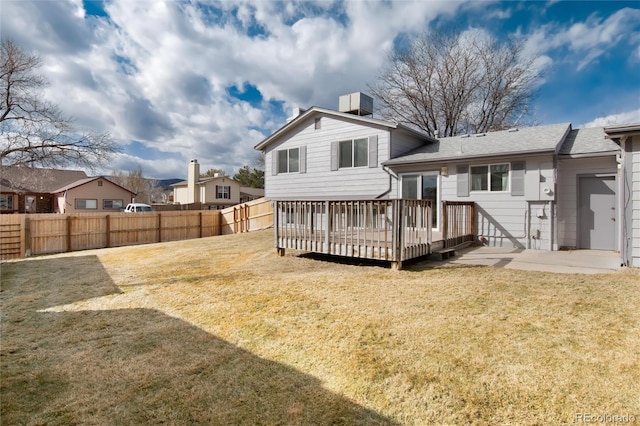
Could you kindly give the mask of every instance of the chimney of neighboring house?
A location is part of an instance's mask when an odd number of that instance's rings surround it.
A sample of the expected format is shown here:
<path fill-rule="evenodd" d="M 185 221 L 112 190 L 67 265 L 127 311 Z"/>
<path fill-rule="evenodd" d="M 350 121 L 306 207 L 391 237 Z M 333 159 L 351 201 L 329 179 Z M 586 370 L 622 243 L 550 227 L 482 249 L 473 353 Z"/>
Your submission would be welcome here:
<path fill-rule="evenodd" d="M 187 188 L 188 186 L 188 198 L 187 202 L 190 204 L 199 202 L 199 189 L 196 185 L 199 179 L 200 172 L 199 165 L 196 159 L 190 161 L 188 169 Z"/>
<path fill-rule="evenodd" d="M 339 112 L 354 114 L 360 116 L 367 116 L 373 114 L 373 98 L 360 92 L 339 96 Z"/>

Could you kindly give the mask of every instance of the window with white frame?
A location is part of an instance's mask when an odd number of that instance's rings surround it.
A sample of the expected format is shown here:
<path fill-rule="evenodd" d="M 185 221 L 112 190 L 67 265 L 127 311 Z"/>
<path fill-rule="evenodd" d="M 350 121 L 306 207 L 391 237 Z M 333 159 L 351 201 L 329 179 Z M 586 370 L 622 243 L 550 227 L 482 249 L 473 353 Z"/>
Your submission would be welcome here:
<path fill-rule="evenodd" d="M 216 188 L 216 198 L 219 199 L 229 199 L 231 198 L 230 193 L 230 186 L 217 185 Z"/>
<path fill-rule="evenodd" d="M 95 199 L 75 199 L 75 208 L 78 209 L 97 209 L 97 200 Z"/>
<path fill-rule="evenodd" d="M 103 199 L 103 209 L 106 210 L 120 210 L 122 209 L 124 204 L 122 200 L 105 199 L 104 201 Z"/>
<path fill-rule="evenodd" d="M 339 142 L 339 168 L 366 167 L 368 166 L 369 156 L 369 142 L 368 138 L 360 138 L 362 139 L 347 140 Z"/>
<path fill-rule="evenodd" d="M 14 208 L 14 195 L 12 194 L 0 194 L 0 210 L 13 210 Z"/>
<path fill-rule="evenodd" d="M 295 173 L 299 172 L 299 148 L 291 148 L 277 151 L 278 159 L 278 173 Z"/>
<path fill-rule="evenodd" d="M 508 162 L 504 164 L 499 164 L 472 166 L 470 167 L 471 181 L 471 191 L 505 192 L 509 190 L 509 176 L 510 166 Z"/>

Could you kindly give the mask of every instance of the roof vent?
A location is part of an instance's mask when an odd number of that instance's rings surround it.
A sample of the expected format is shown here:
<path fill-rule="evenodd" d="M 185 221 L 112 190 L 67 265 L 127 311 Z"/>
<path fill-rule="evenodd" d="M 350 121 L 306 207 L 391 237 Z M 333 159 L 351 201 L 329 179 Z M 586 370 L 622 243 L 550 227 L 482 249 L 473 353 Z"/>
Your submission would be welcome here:
<path fill-rule="evenodd" d="M 512 128 L 508 129 L 508 132 L 517 132 L 518 130 L 518 128 Z"/>
<path fill-rule="evenodd" d="M 471 136 L 468 134 L 464 134 L 459 137 L 461 138 L 467 138 Z"/>
<path fill-rule="evenodd" d="M 486 133 L 478 133 L 480 134 L 476 134 L 475 137 L 482 137 L 486 136 Z"/>
<path fill-rule="evenodd" d="M 343 95 L 339 97 L 339 112 L 354 114 L 360 116 L 373 115 L 373 98 L 360 92 L 356 92 L 348 95 Z"/>

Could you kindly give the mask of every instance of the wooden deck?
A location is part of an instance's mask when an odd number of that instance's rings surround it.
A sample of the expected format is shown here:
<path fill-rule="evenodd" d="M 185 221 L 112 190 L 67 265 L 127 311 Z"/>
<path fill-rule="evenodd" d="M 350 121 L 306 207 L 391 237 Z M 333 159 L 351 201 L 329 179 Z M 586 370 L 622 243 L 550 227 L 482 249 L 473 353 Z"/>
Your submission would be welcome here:
<path fill-rule="evenodd" d="M 390 261 L 394 267 L 400 268 L 403 261 L 429 254 L 432 241 L 431 220 L 432 211 L 429 200 L 415 200 L 395 199 L 390 200 L 316 201 L 274 201 L 274 214 L 275 244 L 280 254 L 286 249 L 294 249 L 334 255 Z"/>
<path fill-rule="evenodd" d="M 455 203 L 455 208 L 442 211 L 447 224 L 443 234 L 432 231 L 432 208 L 429 200 L 392 199 L 386 200 L 314 201 L 274 201 L 274 215 L 275 245 L 280 255 L 284 255 L 285 249 L 292 249 L 332 255 L 390 261 L 393 268 L 401 268 L 404 261 L 431 254 L 434 249 L 446 248 L 474 237 L 468 232 L 474 227 L 468 223 L 474 219 L 473 203 Z M 466 223 L 457 223 L 460 219 Z M 468 234 L 461 235 L 461 231 Z"/>

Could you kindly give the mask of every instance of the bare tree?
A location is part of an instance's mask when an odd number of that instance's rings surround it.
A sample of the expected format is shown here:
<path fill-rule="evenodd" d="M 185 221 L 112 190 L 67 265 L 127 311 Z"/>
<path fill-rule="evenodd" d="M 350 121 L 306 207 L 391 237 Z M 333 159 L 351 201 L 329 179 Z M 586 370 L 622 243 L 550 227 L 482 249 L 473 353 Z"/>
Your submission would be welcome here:
<path fill-rule="evenodd" d="M 114 171 L 110 177 L 110 180 L 117 184 L 126 188 L 135 193 L 135 198 L 137 202 L 153 203 L 162 201 L 162 189 L 159 185 L 158 180 L 143 177 L 141 166 L 138 169 L 126 172 L 118 171 Z"/>
<path fill-rule="evenodd" d="M 469 31 L 464 33 L 450 34 L 435 32 L 423 34 L 414 39 L 406 49 L 391 52 L 384 67 L 379 72 L 377 82 L 368 85 L 372 93 L 383 105 L 382 117 L 421 129 L 432 136 L 451 136 L 462 133 L 479 133 L 511 127 L 530 117 L 530 104 L 534 96 L 535 84 L 541 76 L 534 66 L 537 56 L 525 57 L 523 42 L 512 40 L 502 43 L 483 33 Z"/>
<path fill-rule="evenodd" d="M 72 164 L 94 169 L 99 166 L 107 163 L 111 156 L 120 150 L 107 133 L 79 132 L 74 128 L 72 119 L 64 115 L 56 105 L 43 99 L 42 90 L 47 84 L 46 80 L 35 71 L 42 65 L 42 59 L 38 56 L 26 51 L 10 40 L 2 40 L 0 50 L 0 164 L 7 165 L 57 167 Z"/>

